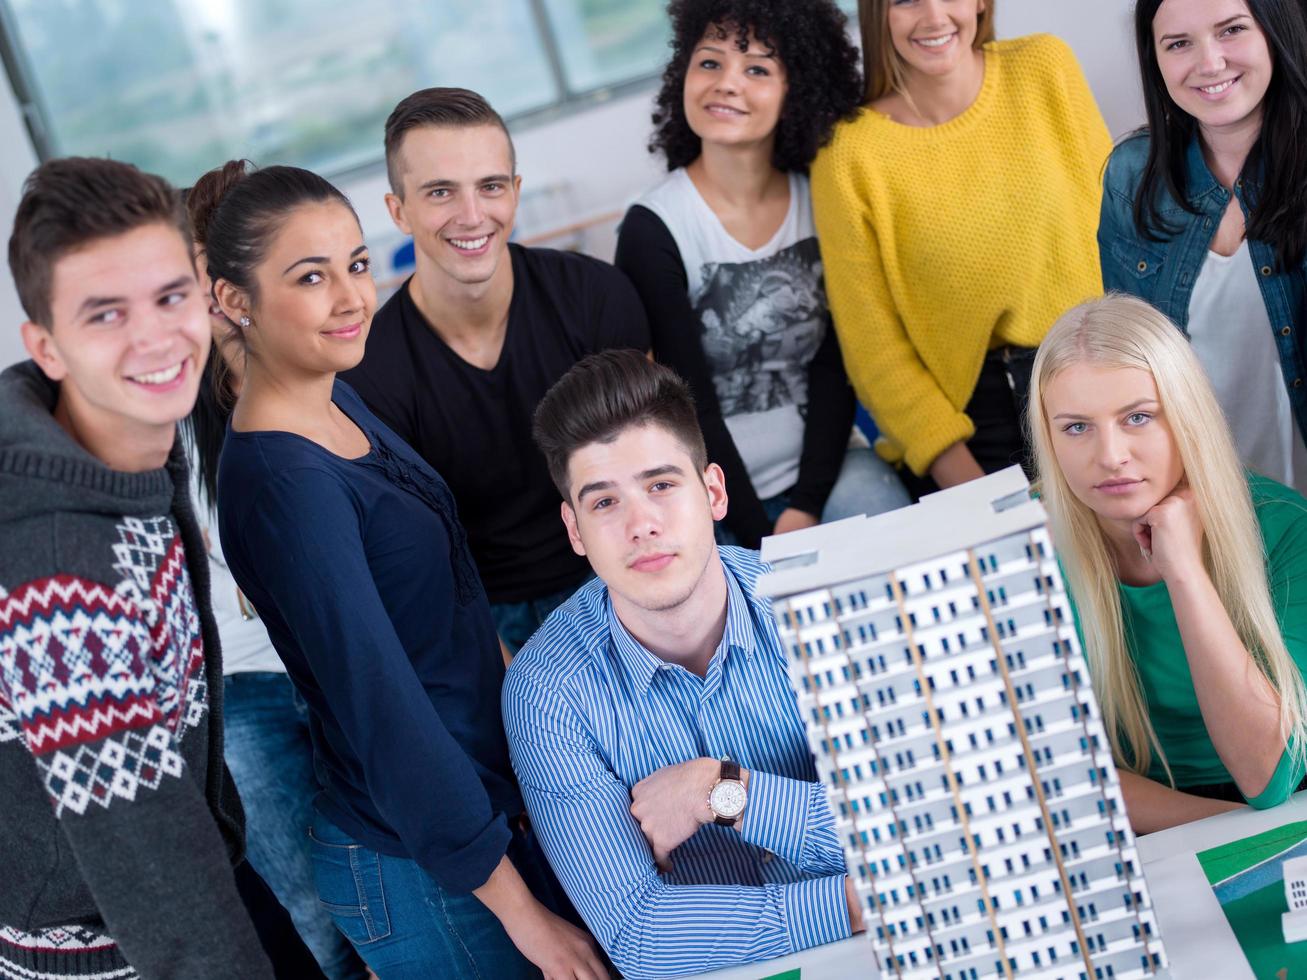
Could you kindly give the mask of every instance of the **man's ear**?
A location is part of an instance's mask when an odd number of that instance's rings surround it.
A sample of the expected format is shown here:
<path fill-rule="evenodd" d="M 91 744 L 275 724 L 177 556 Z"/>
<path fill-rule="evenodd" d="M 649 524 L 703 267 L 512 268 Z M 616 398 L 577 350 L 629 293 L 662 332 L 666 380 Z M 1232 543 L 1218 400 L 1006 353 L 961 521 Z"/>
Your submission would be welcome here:
<path fill-rule="evenodd" d="M 24 346 L 33 360 L 51 381 L 60 382 L 67 376 L 68 372 L 51 331 L 47 328 L 29 320 L 21 325 L 20 330 Z"/>
<path fill-rule="evenodd" d="M 704 469 L 703 478 L 709 505 L 714 521 L 720 521 L 726 516 L 728 504 L 724 473 L 719 465 L 715 463 L 711 463 Z"/>
<path fill-rule="evenodd" d="M 384 196 L 384 202 L 393 223 L 403 234 L 411 236 L 413 233 L 405 215 L 405 202 L 399 195 L 388 191 Z"/>
<path fill-rule="evenodd" d="M 568 535 L 569 541 L 575 553 L 579 556 L 585 556 L 586 552 L 577 527 L 577 518 L 574 510 L 569 502 L 565 500 L 560 505 L 560 513 Z"/>

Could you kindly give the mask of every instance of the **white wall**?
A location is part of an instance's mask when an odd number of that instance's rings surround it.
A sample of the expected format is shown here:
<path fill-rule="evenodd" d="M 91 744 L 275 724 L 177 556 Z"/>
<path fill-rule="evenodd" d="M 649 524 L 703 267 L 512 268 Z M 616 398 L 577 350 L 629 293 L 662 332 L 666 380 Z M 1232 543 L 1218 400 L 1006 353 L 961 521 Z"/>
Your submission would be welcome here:
<path fill-rule="evenodd" d="M 1118 138 L 1143 123 L 1144 113 L 1133 40 L 1133 0 L 998 0 L 997 32 L 1000 38 L 1038 32 L 1052 33 L 1065 39 L 1073 48 L 1092 87 L 1113 137 Z"/>
<path fill-rule="evenodd" d="M 661 163 L 646 152 L 652 91 L 617 98 L 551 121 L 517 129 L 514 134 L 524 186 L 518 233 L 525 237 L 616 212 L 662 173 Z M 1143 122 L 1130 24 L 1131 0 L 1000 0 L 997 26 L 1001 37 L 1041 31 L 1058 34 L 1072 44 L 1093 87 L 1113 136 L 1119 136 Z M 7 80 L 0 83 L 0 227 L 6 240 L 23 179 L 36 162 Z M 381 203 L 386 187 L 382 170 L 341 183 L 358 210 L 375 257 L 383 259 L 400 240 Z M 24 356 L 16 327 L 23 317 L 6 266 L 0 277 L 0 366 Z M 605 257 L 611 256 L 613 221 L 601 219 L 592 230 L 573 234 L 564 239 Z M 387 275 L 384 260 L 379 275 Z"/>

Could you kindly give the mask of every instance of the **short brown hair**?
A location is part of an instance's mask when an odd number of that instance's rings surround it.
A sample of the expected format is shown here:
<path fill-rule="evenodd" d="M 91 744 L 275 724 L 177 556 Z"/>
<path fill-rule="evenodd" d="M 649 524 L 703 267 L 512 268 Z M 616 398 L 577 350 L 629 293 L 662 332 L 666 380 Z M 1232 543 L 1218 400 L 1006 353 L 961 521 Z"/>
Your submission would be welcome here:
<path fill-rule="evenodd" d="M 439 126 L 460 128 L 481 125 L 494 125 L 502 130 L 509 144 L 511 172 L 516 174 L 516 156 L 512 139 L 502 118 L 481 95 L 470 90 L 450 87 L 434 87 L 416 91 L 399 102 L 386 121 L 384 142 L 387 173 L 392 192 L 401 197 L 403 193 L 402 175 L 398 158 L 404 137 L 412 129 L 424 126 Z"/>
<path fill-rule="evenodd" d="M 174 227 L 191 248 L 189 228 L 178 193 L 164 178 L 146 173 L 129 164 L 102 158 L 68 157 L 48 161 L 32 171 L 25 182 L 9 243 L 9 265 L 22 306 L 31 321 L 48 328 L 52 326 L 53 267 L 62 256 L 96 240 L 115 236 L 157 222 Z"/>
<path fill-rule="evenodd" d="M 552 386 L 539 403 L 534 413 L 533 436 L 546 460 L 551 477 L 564 499 L 570 502 L 569 473 L 570 455 L 586 445 L 611 442 L 628 428 L 652 424 L 665 428 L 683 445 L 700 474 L 707 465 L 707 453 L 690 388 L 672 369 L 649 361 L 645 354 L 636 350 L 610 350 L 590 355 L 577 363 Z"/>
<path fill-rule="evenodd" d="M 888 25 L 888 12 L 892 0 L 859 0 L 858 11 L 862 45 L 865 88 L 864 104 L 868 104 L 893 92 L 904 92 L 903 70 L 901 60 L 893 44 Z M 972 50 L 979 50 L 981 46 L 995 39 L 995 0 L 985 0 L 985 8 L 977 15 L 977 31 Z"/>

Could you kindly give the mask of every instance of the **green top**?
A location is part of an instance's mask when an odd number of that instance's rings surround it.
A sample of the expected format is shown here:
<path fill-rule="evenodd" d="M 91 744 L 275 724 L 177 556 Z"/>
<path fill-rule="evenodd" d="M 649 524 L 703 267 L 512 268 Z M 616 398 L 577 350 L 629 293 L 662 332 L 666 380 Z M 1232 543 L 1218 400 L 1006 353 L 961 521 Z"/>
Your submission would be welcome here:
<path fill-rule="evenodd" d="M 1151 721 L 1179 788 L 1234 782 L 1215 749 L 1203 722 L 1187 659 L 1165 581 L 1142 587 L 1119 584 L 1127 647 L 1137 667 Z M 1268 560 L 1268 573 L 1274 609 L 1289 653 L 1302 672 L 1307 672 L 1307 501 L 1295 491 L 1272 480 L 1249 473 L 1249 485 Z M 1303 767 L 1293 764 L 1287 749 L 1265 790 L 1247 803 L 1256 808 L 1269 808 L 1287 800 L 1303 778 Z M 1148 776 L 1166 785 L 1166 774 L 1159 759 L 1154 758 Z"/>

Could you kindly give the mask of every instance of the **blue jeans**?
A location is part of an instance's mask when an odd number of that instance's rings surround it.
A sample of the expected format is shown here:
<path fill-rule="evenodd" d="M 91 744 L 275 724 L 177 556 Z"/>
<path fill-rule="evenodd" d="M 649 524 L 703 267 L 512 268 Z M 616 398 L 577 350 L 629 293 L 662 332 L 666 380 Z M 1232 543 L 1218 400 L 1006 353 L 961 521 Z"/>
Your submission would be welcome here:
<path fill-rule="evenodd" d="M 248 860 L 289 913 L 298 932 L 330 980 L 361 980 L 367 975 L 364 966 L 318 904 L 314 887 L 307 829 L 312 821 L 312 801 L 319 789 L 313 771 L 311 746 L 305 712 L 286 674 L 270 672 L 240 672 L 224 678 L 225 757 L 240 792 L 246 816 Z"/>
<path fill-rule="evenodd" d="M 491 603 L 491 611 L 498 635 L 511 654 L 515 654 L 530 638 L 554 610 L 574 594 L 591 576 L 587 578 L 572 588 L 560 591 L 535 599 L 518 602 Z"/>
<path fill-rule="evenodd" d="M 380 980 L 415 980 L 438 977 L 442 980 L 538 980 L 540 972 L 518 951 L 495 915 L 472 894 L 445 891 L 413 860 L 382 854 L 359 844 L 320 814 L 315 814 L 310 837 L 318 896 L 336 924 Z M 559 911 L 555 896 L 562 894 L 530 832 L 516 829 L 507 854 L 533 894 L 546 905 Z"/>
<path fill-rule="evenodd" d="M 867 447 L 851 447 L 847 452 L 838 477 L 821 515 L 822 524 L 862 514 L 870 516 L 909 505 L 911 501 L 908 491 L 894 469 Z M 789 505 L 788 492 L 761 501 L 769 518 L 773 523 Z M 717 522 L 715 531 L 718 545 L 738 545 L 739 541 L 723 522 Z"/>

